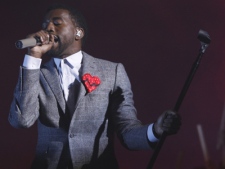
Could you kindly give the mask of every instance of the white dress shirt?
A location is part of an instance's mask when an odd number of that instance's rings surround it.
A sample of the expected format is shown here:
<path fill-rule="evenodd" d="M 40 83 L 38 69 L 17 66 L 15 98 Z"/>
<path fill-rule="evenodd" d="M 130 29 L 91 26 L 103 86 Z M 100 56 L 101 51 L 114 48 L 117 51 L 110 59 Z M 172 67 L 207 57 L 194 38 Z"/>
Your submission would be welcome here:
<path fill-rule="evenodd" d="M 76 78 L 79 82 L 81 82 L 79 76 L 79 70 L 81 66 L 82 56 L 82 55 L 81 51 L 78 52 L 68 57 L 63 59 L 55 58 L 54 57 L 54 61 L 56 65 L 59 72 L 61 85 L 64 92 L 65 99 L 68 100 L 69 91 L 71 86 L 75 81 Z"/>
<path fill-rule="evenodd" d="M 60 78 L 61 86 L 63 90 L 66 101 L 68 100 L 69 91 L 71 84 L 73 84 L 76 78 L 79 82 L 81 82 L 79 78 L 79 70 L 81 66 L 82 56 L 82 52 L 80 51 L 70 56 L 63 59 L 55 58 L 54 57 L 54 61 L 56 65 L 59 72 Z M 28 69 L 40 69 L 40 67 L 42 59 L 31 57 L 33 56 L 25 55 L 23 66 L 24 67 Z M 154 136 L 153 131 L 153 124 L 150 124 L 147 131 L 147 136 L 150 142 L 156 142 L 159 140 Z"/>

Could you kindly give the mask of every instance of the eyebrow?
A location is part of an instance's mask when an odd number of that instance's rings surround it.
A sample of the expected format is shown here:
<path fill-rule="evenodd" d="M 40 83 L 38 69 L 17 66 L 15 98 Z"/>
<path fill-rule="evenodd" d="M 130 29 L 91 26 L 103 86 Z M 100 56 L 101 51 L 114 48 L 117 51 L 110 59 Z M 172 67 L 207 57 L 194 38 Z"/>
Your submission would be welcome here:
<path fill-rule="evenodd" d="M 54 17 L 51 19 L 46 19 L 42 22 L 49 22 L 51 20 L 64 20 L 60 17 Z"/>
<path fill-rule="evenodd" d="M 52 20 L 57 20 L 59 19 L 64 20 L 60 17 L 53 17 Z"/>

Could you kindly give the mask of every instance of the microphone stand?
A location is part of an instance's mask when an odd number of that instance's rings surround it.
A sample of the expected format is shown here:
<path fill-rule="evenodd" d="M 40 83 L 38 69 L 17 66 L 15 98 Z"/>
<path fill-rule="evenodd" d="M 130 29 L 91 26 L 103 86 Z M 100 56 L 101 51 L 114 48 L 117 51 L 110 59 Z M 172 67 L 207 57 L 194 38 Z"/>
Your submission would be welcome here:
<path fill-rule="evenodd" d="M 196 71 L 200 63 L 202 57 L 205 52 L 206 48 L 207 48 L 211 41 L 210 37 L 209 37 L 208 33 L 202 30 L 200 30 L 198 34 L 198 39 L 200 40 L 201 44 L 201 48 L 200 48 L 198 56 L 196 60 L 193 65 L 191 70 L 180 94 L 173 110 L 176 112 L 178 112 L 178 111 L 186 93 L 188 89 Z M 160 150 L 167 136 L 167 133 L 165 132 L 164 131 L 154 151 L 151 159 L 147 167 L 147 169 L 152 169 Z"/>

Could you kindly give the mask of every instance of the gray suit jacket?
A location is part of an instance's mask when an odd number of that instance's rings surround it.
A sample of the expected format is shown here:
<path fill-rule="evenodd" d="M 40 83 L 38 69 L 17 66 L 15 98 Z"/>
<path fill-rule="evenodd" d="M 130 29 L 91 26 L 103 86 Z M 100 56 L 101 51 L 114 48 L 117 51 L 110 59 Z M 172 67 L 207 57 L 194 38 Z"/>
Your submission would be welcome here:
<path fill-rule="evenodd" d="M 133 95 L 128 77 L 122 64 L 107 61 L 95 58 L 83 52 L 83 58 L 80 73 L 80 77 L 87 73 L 100 78 L 101 84 L 92 92 L 88 93 L 83 83 L 78 86 L 78 94 L 75 105 L 75 110 L 72 116 L 68 115 L 68 111 L 59 80 L 57 69 L 52 59 L 37 70 L 28 70 L 21 67 L 19 78 L 14 94 L 14 98 L 10 108 L 9 121 L 11 125 L 17 128 L 28 128 L 38 121 L 38 139 L 35 159 L 33 164 L 33 168 L 47 169 L 56 169 L 57 167 L 61 169 L 60 165 L 70 157 L 74 169 L 88 168 L 97 169 L 114 169 L 118 168 L 113 148 L 113 135 L 115 130 L 123 145 L 129 149 L 133 150 L 148 149 L 153 146 L 147 139 L 147 126 L 142 125 L 136 116 L 136 110 L 133 104 Z"/>

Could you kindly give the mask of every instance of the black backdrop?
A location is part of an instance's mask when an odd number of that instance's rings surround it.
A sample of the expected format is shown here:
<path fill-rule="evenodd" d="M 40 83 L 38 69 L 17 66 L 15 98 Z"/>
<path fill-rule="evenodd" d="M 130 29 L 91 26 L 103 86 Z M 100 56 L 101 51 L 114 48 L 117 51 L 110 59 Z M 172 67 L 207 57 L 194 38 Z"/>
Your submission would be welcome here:
<path fill-rule="evenodd" d="M 201 44 L 197 38 L 198 30 L 203 29 L 210 34 L 212 41 L 203 58 L 180 109 L 183 121 L 182 128 L 178 134 L 167 138 L 155 164 L 155 169 L 167 168 L 171 169 L 178 168 L 177 163 L 181 164 L 181 169 L 193 169 L 204 165 L 203 154 L 200 145 L 196 128 L 196 124 L 202 124 L 209 155 L 216 166 L 221 162 L 222 152 L 216 148 L 221 119 L 224 107 L 225 85 L 224 32 L 225 4 L 223 0 L 188 0 L 159 1 L 153 0 L 141 0 L 137 1 L 131 0 L 115 0 L 111 1 L 103 0 L 83 0 L 77 1 L 73 0 L 55 1 L 62 2 L 77 6 L 82 10 L 88 21 L 90 32 L 85 51 L 95 57 L 123 63 L 131 81 L 134 94 L 135 105 L 138 111 L 138 117 L 144 123 L 155 121 L 157 116 L 164 110 L 173 108 L 193 63 L 197 56 Z M 41 28 L 42 16 L 47 6 L 54 1 L 49 0 L 29 1 L 21 0 L 19 1 L 4 1 L 0 3 L 1 42 L 0 40 L 1 52 L 0 70 L 1 76 L 0 90 L 1 95 L 0 118 L 0 169 L 28 169 L 33 158 L 36 142 L 36 126 L 26 129 L 14 129 L 9 124 L 7 118 L 14 88 L 18 77 L 19 67 L 22 63 L 26 50 L 17 50 L 14 45 L 16 40 L 24 38 L 27 34 L 35 32 Z M 116 152 L 121 169 L 145 169 L 153 151 L 127 151 L 116 139 Z"/>

